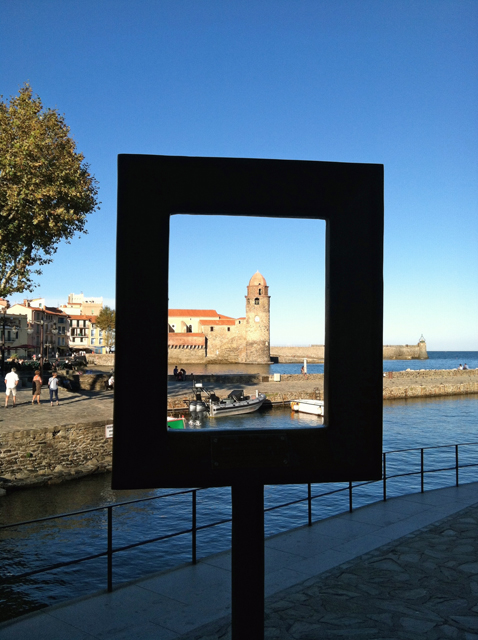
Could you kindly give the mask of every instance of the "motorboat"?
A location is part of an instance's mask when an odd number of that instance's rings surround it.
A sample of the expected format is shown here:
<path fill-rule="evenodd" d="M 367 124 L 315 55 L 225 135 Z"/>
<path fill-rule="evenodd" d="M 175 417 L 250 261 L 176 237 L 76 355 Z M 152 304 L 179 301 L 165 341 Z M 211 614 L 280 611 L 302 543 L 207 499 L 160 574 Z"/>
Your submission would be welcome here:
<path fill-rule="evenodd" d="M 242 389 L 232 391 L 228 394 L 227 398 L 221 399 L 212 391 L 205 388 L 200 383 L 194 385 L 195 398 L 190 401 L 189 407 L 191 414 L 207 412 L 210 417 L 214 417 L 238 415 L 250 413 L 257 411 L 262 405 L 266 398 L 265 394 L 259 393 L 257 390 L 255 396 L 245 395 Z M 205 393 L 205 399 L 201 396 Z"/>
<path fill-rule="evenodd" d="M 292 410 L 319 416 L 324 416 L 324 401 L 319 400 L 307 399 L 299 399 L 291 402 L 291 406 Z"/>

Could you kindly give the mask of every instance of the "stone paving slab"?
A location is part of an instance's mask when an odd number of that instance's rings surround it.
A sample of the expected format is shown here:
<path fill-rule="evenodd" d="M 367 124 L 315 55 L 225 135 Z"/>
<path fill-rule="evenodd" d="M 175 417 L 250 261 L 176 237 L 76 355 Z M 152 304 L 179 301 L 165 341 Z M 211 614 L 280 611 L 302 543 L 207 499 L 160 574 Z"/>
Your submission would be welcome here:
<path fill-rule="evenodd" d="M 20 389 L 17 393 L 16 402 L 17 406 L 13 409 L 12 398 L 9 399 L 9 406 L 5 408 L 5 396 L 0 394 L 0 430 L 4 431 L 8 430 L 27 429 L 37 427 L 46 427 L 59 426 L 105 420 L 112 421 L 113 417 L 113 392 L 90 392 L 76 393 L 59 388 L 59 405 L 50 406 L 49 392 L 47 388 L 42 388 L 40 405 L 32 405 L 32 394 L 31 389 Z"/>
<path fill-rule="evenodd" d="M 478 504 L 383 546 L 310 579 L 282 591 L 266 599 L 265 637 L 280 640 L 330 640 L 340 638 L 359 638 L 383 640 L 442 640 L 449 637 L 458 640 L 478 640 Z M 182 636 L 180 640 L 227 640 L 231 639 L 230 618 L 227 617 Z"/>

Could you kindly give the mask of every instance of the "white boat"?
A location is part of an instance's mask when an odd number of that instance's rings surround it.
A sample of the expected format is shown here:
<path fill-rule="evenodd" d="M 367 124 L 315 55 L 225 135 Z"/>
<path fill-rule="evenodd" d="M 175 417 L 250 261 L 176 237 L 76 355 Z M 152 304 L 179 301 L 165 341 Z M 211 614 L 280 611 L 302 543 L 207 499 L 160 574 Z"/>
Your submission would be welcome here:
<path fill-rule="evenodd" d="M 319 416 L 324 416 L 324 401 L 319 400 L 307 399 L 299 399 L 291 402 L 291 408 L 295 411 L 306 413 Z"/>
<path fill-rule="evenodd" d="M 222 399 L 218 398 L 215 393 L 208 390 L 200 384 L 195 384 L 195 399 L 190 402 L 189 406 L 191 413 L 200 413 L 206 411 L 210 417 L 214 417 L 238 415 L 250 413 L 257 411 L 262 405 L 266 398 L 265 394 L 257 392 L 255 396 L 245 396 L 243 390 L 234 390 L 230 392 L 226 399 Z M 202 392 L 207 396 L 205 400 L 202 399 Z"/>

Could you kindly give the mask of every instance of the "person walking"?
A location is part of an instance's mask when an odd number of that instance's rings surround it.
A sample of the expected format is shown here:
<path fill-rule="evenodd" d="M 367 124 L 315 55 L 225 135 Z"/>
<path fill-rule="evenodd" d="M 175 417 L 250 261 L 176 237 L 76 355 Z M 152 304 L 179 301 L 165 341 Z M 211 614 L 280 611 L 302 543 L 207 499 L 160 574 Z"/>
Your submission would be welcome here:
<path fill-rule="evenodd" d="M 54 399 L 56 401 L 56 405 L 59 405 L 58 394 L 58 381 L 57 374 L 58 373 L 54 372 L 48 382 L 50 394 L 50 398 L 51 406 L 53 406 Z"/>
<path fill-rule="evenodd" d="M 34 404 L 36 399 L 38 406 L 40 403 L 40 398 L 42 382 L 42 379 L 40 375 L 40 370 L 36 370 L 32 382 L 32 392 L 33 396 L 32 401 L 32 405 Z"/>
<path fill-rule="evenodd" d="M 17 406 L 16 405 L 16 390 L 19 380 L 19 378 L 16 372 L 16 368 L 13 367 L 9 373 L 5 377 L 6 393 L 5 406 L 6 409 L 8 405 L 8 400 L 11 393 L 13 399 L 13 407 Z"/>

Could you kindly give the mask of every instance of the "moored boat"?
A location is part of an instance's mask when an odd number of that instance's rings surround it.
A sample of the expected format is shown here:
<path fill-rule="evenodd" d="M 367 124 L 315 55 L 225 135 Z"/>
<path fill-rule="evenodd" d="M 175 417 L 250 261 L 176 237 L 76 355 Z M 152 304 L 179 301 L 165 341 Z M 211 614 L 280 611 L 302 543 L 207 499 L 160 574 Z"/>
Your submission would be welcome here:
<path fill-rule="evenodd" d="M 299 399 L 291 402 L 291 408 L 295 411 L 306 413 L 319 416 L 324 416 L 324 401 L 319 400 L 307 399 Z"/>
<path fill-rule="evenodd" d="M 195 400 L 190 401 L 190 410 L 196 405 L 195 412 L 199 413 L 204 411 L 204 405 L 210 417 L 214 417 L 238 415 L 250 413 L 257 411 L 262 405 L 266 398 L 265 394 L 259 393 L 257 390 L 255 396 L 245 395 L 243 390 L 234 390 L 230 392 L 227 398 L 221 399 L 213 392 L 205 388 L 200 384 L 195 384 Z M 202 398 L 202 392 L 208 397 L 204 401 Z"/>

